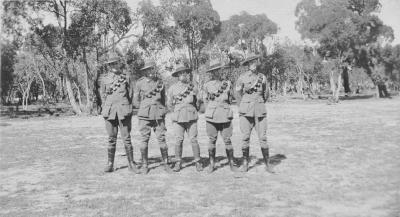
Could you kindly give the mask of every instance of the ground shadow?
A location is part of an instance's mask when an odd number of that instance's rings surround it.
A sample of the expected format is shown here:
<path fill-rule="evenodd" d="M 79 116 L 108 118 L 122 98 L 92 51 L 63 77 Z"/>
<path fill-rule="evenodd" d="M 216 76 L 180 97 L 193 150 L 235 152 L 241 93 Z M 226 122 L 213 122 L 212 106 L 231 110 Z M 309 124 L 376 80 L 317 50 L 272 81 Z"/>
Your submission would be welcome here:
<path fill-rule="evenodd" d="M 274 167 L 278 165 L 284 160 L 287 158 L 285 155 L 281 154 L 277 154 L 270 157 L 270 165 Z M 250 159 L 251 159 L 249 165 L 249 171 L 257 166 L 261 165 L 265 165 L 264 160 L 263 158 L 258 159 L 254 156 L 251 156 Z M 252 165 L 251 162 L 253 159 L 257 159 L 256 163 Z"/>
<path fill-rule="evenodd" d="M 374 98 L 374 95 L 352 95 L 350 96 L 340 96 L 339 99 L 342 100 L 354 100 L 363 99 L 367 99 Z"/>

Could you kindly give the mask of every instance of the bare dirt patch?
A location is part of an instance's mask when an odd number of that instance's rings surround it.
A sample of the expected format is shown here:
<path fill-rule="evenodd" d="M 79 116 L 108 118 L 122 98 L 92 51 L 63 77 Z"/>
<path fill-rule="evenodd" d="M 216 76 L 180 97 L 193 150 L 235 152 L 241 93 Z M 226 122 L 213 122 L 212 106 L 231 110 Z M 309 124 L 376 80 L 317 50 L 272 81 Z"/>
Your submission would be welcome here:
<path fill-rule="evenodd" d="M 400 216 L 400 97 L 389 99 L 346 100 L 337 105 L 328 105 L 322 101 L 299 102 L 293 101 L 268 104 L 268 139 L 273 155 L 277 156 L 276 175 L 266 173 L 260 160 L 262 156 L 254 133 L 251 145 L 251 170 L 245 174 L 233 174 L 226 165 L 225 151 L 222 141 L 218 139 L 217 154 L 220 166 L 211 176 L 205 172 L 197 173 L 191 162 L 191 148 L 186 141 L 184 147 L 185 167 L 179 174 L 166 174 L 160 167 L 160 152 L 153 136 L 150 144 L 151 170 L 148 175 L 132 175 L 126 168 L 127 162 L 120 138 L 117 145 L 116 166 L 120 169 L 108 175 L 102 172 L 106 159 L 106 136 L 102 117 L 63 117 L 52 119 L 3 120 L 1 125 L 0 180 L 0 216 L 283 216 L 394 216 Z M 207 162 L 207 142 L 204 119 L 201 115 L 199 137 L 203 162 Z M 234 133 L 233 140 L 237 162 L 241 156 L 239 123 L 237 116 L 234 120 Z M 135 160 L 139 160 L 137 122 L 134 117 L 132 136 L 135 149 Z M 170 130 L 171 123 L 167 117 L 169 153 L 173 156 L 174 133 Z"/>

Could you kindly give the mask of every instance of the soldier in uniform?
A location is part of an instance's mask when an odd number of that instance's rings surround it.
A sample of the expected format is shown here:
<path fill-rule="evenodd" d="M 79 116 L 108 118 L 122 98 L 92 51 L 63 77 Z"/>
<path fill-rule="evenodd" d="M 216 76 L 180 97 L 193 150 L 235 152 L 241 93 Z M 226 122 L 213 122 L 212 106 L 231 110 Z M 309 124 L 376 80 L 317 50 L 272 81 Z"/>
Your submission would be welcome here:
<path fill-rule="evenodd" d="M 267 113 L 265 104 L 268 97 L 268 92 L 266 79 L 265 75 L 257 72 L 257 67 L 259 64 L 259 56 L 255 55 L 251 55 L 242 62 L 243 65 L 247 65 L 249 70 L 240 76 L 236 83 L 237 98 L 240 98 L 239 109 L 240 127 L 242 134 L 242 142 L 243 162 L 241 171 L 245 172 L 248 170 L 249 158 L 249 146 L 250 136 L 253 128 L 256 129 L 263 157 L 266 167 L 266 171 L 273 172 L 269 162 L 269 148 L 267 142 Z"/>
<path fill-rule="evenodd" d="M 168 101 L 167 102 L 168 107 L 173 111 L 171 118 L 173 122 L 176 137 L 175 154 L 177 161 L 173 169 L 176 172 L 180 171 L 182 158 L 182 148 L 184 137 L 184 133 L 187 132 L 191 144 L 197 171 L 202 171 L 203 169 L 200 160 L 200 148 L 197 140 L 198 130 L 197 126 L 198 114 L 197 107 L 198 109 L 198 99 L 197 101 L 198 92 L 197 88 L 190 82 L 191 73 L 191 69 L 181 65 L 176 67 L 176 69 L 171 76 L 179 77 L 179 81 L 171 86 L 168 90 L 167 97 Z"/>
<path fill-rule="evenodd" d="M 232 126 L 233 113 L 230 107 L 232 100 L 233 92 L 232 83 L 228 80 L 222 80 L 218 74 L 227 68 L 222 62 L 216 61 L 211 62 L 208 71 L 212 79 L 204 85 L 204 102 L 208 103 L 205 111 L 206 127 L 206 131 L 209 138 L 209 143 L 208 148 L 210 165 L 209 166 L 208 173 L 214 172 L 216 148 L 216 144 L 218 133 L 220 132 L 224 142 L 229 165 L 231 170 L 235 172 L 234 159 L 234 152 L 231 139 L 233 129 Z"/>
<path fill-rule="evenodd" d="M 166 172 L 173 172 L 169 166 L 168 157 L 168 149 L 165 137 L 166 130 L 165 121 L 166 110 L 165 101 L 165 90 L 163 82 L 157 75 L 156 62 L 150 61 L 145 63 L 144 67 L 141 70 L 144 76 L 137 81 L 134 93 L 134 102 L 140 104 L 138 107 L 135 103 L 135 106 L 139 108 L 137 115 L 139 120 L 140 142 L 140 148 L 142 159 L 141 173 L 146 174 L 148 173 L 148 144 L 152 129 L 155 132 L 160 148 L 163 166 Z"/>
<path fill-rule="evenodd" d="M 118 129 L 120 130 L 122 139 L 124 144 L 127 157 L 129 170 L 137 173 L 139 172 L 133 159 L 133 148 L 130 135 L 131 129 L 132 105 L 133 86 L 131 78 L 122 72 L 124 65 L 119 57 L 114 57 L 105 62 L 108 67 L 109 73 L 103 78 L 100 90 L 102 97 L 102 115 L 105 120 L 105 125 L 108 136 L 108 163 L 104 171 L 109 172 L 113 171 L 114 160 L 116 148 Z"/>

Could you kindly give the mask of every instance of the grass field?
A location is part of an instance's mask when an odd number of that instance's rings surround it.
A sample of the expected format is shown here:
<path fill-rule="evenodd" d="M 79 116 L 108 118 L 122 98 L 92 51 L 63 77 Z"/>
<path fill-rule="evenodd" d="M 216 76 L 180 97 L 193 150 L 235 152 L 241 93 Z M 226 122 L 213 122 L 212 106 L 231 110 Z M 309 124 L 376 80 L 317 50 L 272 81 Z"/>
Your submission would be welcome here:
<path fill-rule="evenodd" d="M 185 167 L 180 173 L 166 174 L 160 166 L 160 152 L 153 136 L 150 144 L 151 170 L 148 175 L 135 175 L 128 172 L 122 141 L 118 138 L 116 162 L 117 172 L 106 174 L 102 172 L 106 162 L 106 136 L 103 119 L 99 117 L 71 117 L 1 120 L 0 185 L 0 216 L 272 216 L 305 216 L 332 216 L 344 217 L 349 216 L 372 217 L 383 216 L 400 217 L 400 96 L 392 99 L 372 99 L 346 100 L 336 105 L 327 105 L 325 101 L 287 101 L 268 104 L 268 139 L 273 155 L 280 157 L 281 162 L 276 162 L 276 174 L 265 173 L 257 138 L 253 132 L 251 147 L 251 170 L 247 173 L 232 173 L 227 165 L 222 139 L 217 144 L 218 168 L 211 176 L 205 172 L 197 173 L 191 161 L 191 149 L 186 140 L 184 146 Z M 207 141 L 204 119 L 202 115 L 199 121 L 199 140 L 204 164 L 207 164 Z M 240 133 L 237 115 L 234 120 L 234 132 L 233 139 L 236 161 L 240 164 Z M 135 161 L 139 160 L 137 121 L 135 116 L 132 134 L 135 151 Z M 169 152 L 173 159 L 174 133 L 169 129 L 167 139 L 170 147 Z M 171 122 L 167 118 L 167 128 L 171 129 Z"/>

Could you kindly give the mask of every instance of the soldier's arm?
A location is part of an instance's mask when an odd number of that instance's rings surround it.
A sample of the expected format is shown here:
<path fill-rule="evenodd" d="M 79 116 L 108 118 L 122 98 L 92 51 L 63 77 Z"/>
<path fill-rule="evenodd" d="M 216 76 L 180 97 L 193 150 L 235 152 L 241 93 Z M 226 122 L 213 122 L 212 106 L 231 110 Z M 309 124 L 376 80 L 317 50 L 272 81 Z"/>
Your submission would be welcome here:
<path fill-rule="evenodd" d="M 208 84 L 207 82 L 204 86 L 202 93 L 202 98 L 204 103 L 207 104 L 208 102 Z"/>
<path fill-rule="evenodd" d="M 133 97 L 132 104 L 134 108 L 139 108 L 140 102 L 140 83 L 138 80 L 134 86 Z"/>
<path fill-rule="evenodd" d="M 195 85 L 193 90 L 194 94 L 193 100 L 195 101 L 193 102 L 195 106 L 198 109 L 196 110 L 200 110 L 201 104 L 202 106 L 203 100 L 201 98 L 199 88 L 198 90 L 197 85 Z"/>
<path fill-rule="evenodd" d="M 243 85 L 242 79 L 240 76 L 239 79 L 236 81 L 235 94 L 236 103 L 239 104 L 241 100 L 243 93 L 244 83 Z"/>
<path fill-rule="evenodd" d="M 173 98 L 172 85 L 168 90 L 166 95 L 167 101 L 167 108 L 169 111 L 173 111 Z"/>
<path fill-rule="evenodd" d="M 165 92 L 165 87 L 161 90 L 160 94 L 161 96 L 161 100 L 160 101 L 162 105 L 166 106 L 166 92 L 165 94 L 166 90 Z"/>
<path fill-rule="evenodd" d="M 269 88 L 267 82 L 267 80 L 265 75 L 263 75 L 263 87 L 264 93 L 263 91 L 264 102 L 268 102 L 267 101 L 269 97 Z"/>
<path fill-rule="evenodd" d="M 134 91 L 135 93 L 134 88 L 134 84 L 133 79 L 129 74 L 128 79 L 128 99 L 130 104 L 133 104 L 133 101 Z"/>
<path fill-rule="evenodd" d="M 228 82 L 228 89 L 229 87 L 228 96 L 228 103 L 231 104 L 232 102 L 232 97 L 234 96 L 234 92 L 232 84 L 229 80 Z"/>

